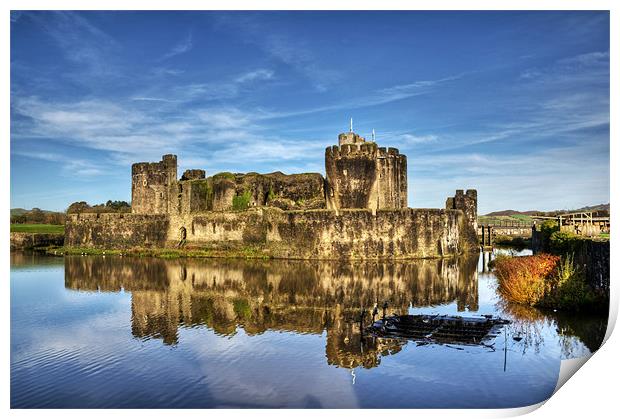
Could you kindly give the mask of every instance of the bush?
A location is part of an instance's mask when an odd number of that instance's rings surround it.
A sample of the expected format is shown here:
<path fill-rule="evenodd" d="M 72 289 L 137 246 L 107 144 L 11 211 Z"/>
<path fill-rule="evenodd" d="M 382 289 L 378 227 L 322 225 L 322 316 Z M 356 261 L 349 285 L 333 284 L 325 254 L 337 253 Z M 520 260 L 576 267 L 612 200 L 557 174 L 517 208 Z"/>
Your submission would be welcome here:
<path fill-rule="evenodd" d="M 498 245 L 504 245 L 519 248 L 524 248 L 530 246 L 531 242 L 529 238 L 518 237 L 514 237 L 505 235 L 499 235 L 494 238 L 494 243 Z"/>
<path fill-rule="evenodd" d="M 537 305 L 542 301 L 549 292 L 551 284 L 546 279 L 555 270 L 559 257 L 553 255 L 543 254 L 532 256 L 520 257 L 498 256 L 495 261 L 495 270 L 499 283 L 499 291 L 502 296 L 509 301 L 532 306 Z"/>
<path fill-rule="evenodd" d="M 83 201 L 75 202 L 70 205 L 67 210 L 67 214 L 80 213 L 127 213 L 131 212 L 131 205 L 125 201 L 115 201 L 109 200 L 104 204 L 97 204 L 91 207 L 87 202 Z"/>
<path fill-rule="evenodd" d="M 551 291 L 543 303 L 546 306 L 561 309 L 576 310 L 583 306 L 590 306 L 595 304 L 596 297 L 590 288 L 586 283 L 582 270 L 575 264 L 573 255 L 569 254 L 561 259 L 558 263 L 551 281 Z"/>
<path fill-rule="evenodd" d="M 65 221 L 65 215 L 64 213 L 49 211 L 43 211 L 37 208 L 33 208 L 33 209 L 19 214 L 11 215 L 10 220 L 11 224 L 39 224 L 62 225 Z"/>
<path fill-rule="evenodd" d="M 230 172 L 221 172 L 214 175 L 213 176 L 214 180 L 225 179 L 235 181 L 236 177 L 235 174 L 234 174 Z"/>
<path fill-rule="evenodd" d="M 547 220 L 540 224 L 540 226 L 536 229 L 539 231 L 539 235 L 538 235 L 540 243 L 540 250 L 547 252 L 551 251 L 550 250 L 550 238 L 552 234 L 560 230 L 557 220 Z"/>
<path fill-rule="evenodd" d="M 585 281 L 583 273 L 574 262 L 573 254 L 562 257 L 546 254 L 522 257 L 498 256 L 495 261 L 495 271 L 499 284 L 499 292 L 506 301 L 533 306 L 570 310 L 577 310 L 583 307 L 590 307 L 597 303 L 596 296 Z"/>
<path fill-rule="evenodd" d="M 234 197 L 233 198 L 233 210 L 239 211 L 242 210 L 246 210 L 249 206 L 251 195 L 249 191 L 245 191 L 242 195 L 238 195 Z"/>
<path fill-rule="evenodd" d="M 583 245 L 586 238 L 570 232 L 555 231 L 551 235 L 549 239 L 550 246 L 550 250 L 555 253 L 564 254 L 573 254 L 581 249 Z"/>

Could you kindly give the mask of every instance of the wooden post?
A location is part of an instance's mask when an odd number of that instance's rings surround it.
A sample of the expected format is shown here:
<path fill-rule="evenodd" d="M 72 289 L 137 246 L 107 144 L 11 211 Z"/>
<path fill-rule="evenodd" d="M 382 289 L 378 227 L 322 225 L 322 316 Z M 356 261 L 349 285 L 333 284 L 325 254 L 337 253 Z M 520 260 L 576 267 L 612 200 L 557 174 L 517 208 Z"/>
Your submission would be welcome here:
<path fill-rule="evenodd" d="M 488 246 L 491 247 L 493 246 L 492 239 L 491 231 L 492 227 L 491 226 L 487 226 L 488 232 L 487 230 L 487 234 Z"/>

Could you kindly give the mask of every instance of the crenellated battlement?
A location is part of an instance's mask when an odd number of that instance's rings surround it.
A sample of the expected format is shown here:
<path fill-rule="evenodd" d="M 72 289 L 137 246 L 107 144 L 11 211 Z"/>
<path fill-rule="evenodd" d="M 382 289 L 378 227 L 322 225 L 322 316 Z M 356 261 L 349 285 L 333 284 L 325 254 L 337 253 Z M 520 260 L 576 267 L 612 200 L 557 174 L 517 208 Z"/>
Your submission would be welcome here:
<path fill-rule="evenodd" d="M 366 154 L 371 155 L 379 152 L 376 143 L 370 142 L 362 142 L 364 143 L 350 144 L 337 145 L 331 146 L 326 148 L 326 153 L 331 153 L 332 156 L 337 158 L 339 157 L 351 155 L 362 155 Z"/>
<path fill-rule="evenodd" d="M 366 139 L 351 131 L 350 132 L 344 133 L 339 134 L 338 139 L 340 147 L 341 146 L 347 144 L 360 144 L 366 142 Z"/>
<path fill-rule="evenodd" d="M 375 142 L 362 142 L 364 143 L 336 145 L 330 146 L 326 148 L 325 152 L 335 158 L 352 155 L 356 156 L 363 155 L 369 155 L 372 157 L 385 158 L 403 156 L 400 153 L 398 148 L 390 147 L 379 147 Z"/>

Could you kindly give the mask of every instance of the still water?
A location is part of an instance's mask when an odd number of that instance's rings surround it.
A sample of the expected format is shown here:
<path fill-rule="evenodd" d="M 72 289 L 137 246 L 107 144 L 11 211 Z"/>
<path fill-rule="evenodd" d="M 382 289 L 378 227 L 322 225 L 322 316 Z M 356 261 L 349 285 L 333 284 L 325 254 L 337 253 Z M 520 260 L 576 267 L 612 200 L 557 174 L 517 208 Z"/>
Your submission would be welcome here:
<path fill-rule="evenodd" d="M 485 267 L 492 254 L 461 260 L 427 260 L 403 263 L 349 263 L 286 261 L 206 260 L 167 260 L 143 258 L 72 256 L 62 258 L 11 252 L 11 407 L 200 408 L 204 407 L 451 408 L 523 407 L 547 399 L 556 387 L 561 359 L 586 356 L 599 347 L 606 329 L 607 317 L 547 313 L 503 303 L 496 293 L 496 279 Z M 417 345 L 414 341 L 361 341 L 357 322 L 361 305 L 370 309 L 375 301 L 389 301 L 388 313 L 494 314 L 512 320 L 490 347 L 443 344 Z"/>

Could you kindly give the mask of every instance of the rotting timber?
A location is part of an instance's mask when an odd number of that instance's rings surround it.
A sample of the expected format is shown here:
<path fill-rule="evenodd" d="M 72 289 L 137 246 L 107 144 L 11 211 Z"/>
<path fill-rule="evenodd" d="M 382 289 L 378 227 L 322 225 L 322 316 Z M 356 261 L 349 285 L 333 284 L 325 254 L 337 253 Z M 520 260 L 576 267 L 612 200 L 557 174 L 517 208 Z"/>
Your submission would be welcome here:
<path fill-rule="evenodd" d="M 498 317 L 488 315 L 477 317 L 465 317 L 449 315 L 392 315 L 378 320 L 365 329 L 366 333 L 372 336 L 384 338 L 401 338 L 415 341 L 418 345 L 431 343 L 488 346 L 499 333 L 503 326 L 511 322 Z"/>

